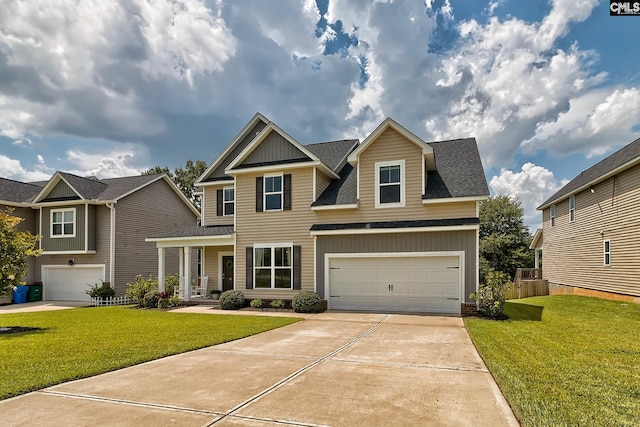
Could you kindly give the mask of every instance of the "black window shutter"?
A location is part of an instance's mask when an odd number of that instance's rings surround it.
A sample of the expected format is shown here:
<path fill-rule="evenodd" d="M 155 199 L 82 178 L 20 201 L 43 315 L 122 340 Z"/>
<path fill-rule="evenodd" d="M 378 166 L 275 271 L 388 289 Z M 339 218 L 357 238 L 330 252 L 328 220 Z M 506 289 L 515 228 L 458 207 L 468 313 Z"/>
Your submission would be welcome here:
<path fill-rule="evenodd" d="M 256 177 L 256 212 L 262 212 L 263 210 L 263 177 Z"/>
<path fill-rule="evenodd" d="M 300 290 L 301 288 L 301 245 L 294 245 L 293 248 L 293 290 Z"/>
<path fill-rule="evenodd" d="M 223 208 L 223 190 L 219 188 L 216 192 L 217 216 L 222 216 L 224 215 Z"/>
<path fill-rule="evenodd" d="M 292 188 L 291 179 L 291 174 L 286 174 L 283 176 L 284 180 L 284 184 L 283 205 L 283 210 L 291 210 L 291 186 Z"/>
<path fill-rule="evenodd" d="M 246 247 L 246 289 L 253 289 L 253 247 Z"/>

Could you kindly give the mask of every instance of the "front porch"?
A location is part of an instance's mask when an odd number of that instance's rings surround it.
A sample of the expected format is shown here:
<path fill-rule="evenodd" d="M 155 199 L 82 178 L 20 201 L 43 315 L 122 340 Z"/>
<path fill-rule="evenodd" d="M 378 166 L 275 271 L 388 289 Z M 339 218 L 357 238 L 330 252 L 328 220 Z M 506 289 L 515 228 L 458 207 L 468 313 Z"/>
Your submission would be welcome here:
<path fill-rule="evenodd" d="M 165 291 L 166 262 L 167 250 L 171 248 L 178 248 L 179 268 L 178 274 L 179 282 L 177 293 L 186 302 L 214 302 L 210 294 L 214 290 L 222 291 L 234 288 L 235 267 L 234 256 L 234 237 L 233 226 L 212 226 L 210 227 L 197 227 L 190 229 L 147 238 L 146 242 L 155 242 L 158 253 L 158 286 L 160 291 Z"/>

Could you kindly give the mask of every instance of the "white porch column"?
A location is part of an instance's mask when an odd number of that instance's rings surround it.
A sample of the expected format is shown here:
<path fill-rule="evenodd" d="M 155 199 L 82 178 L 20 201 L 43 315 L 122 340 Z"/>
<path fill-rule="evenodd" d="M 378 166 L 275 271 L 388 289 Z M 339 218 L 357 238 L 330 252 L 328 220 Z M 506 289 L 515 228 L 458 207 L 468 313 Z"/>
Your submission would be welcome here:
<path fill-rule="evenodd" d="M 534 250 L 535 258 L 535 262 L 534 267 L 537 269 L 539 269 L 539 263 L 540 253 L 540 249 L 536 249 Z"/>
<path fill-rule="evenodd" d="M 165 290 L 165 262 L 164 264 L 165 258 L 165 248 L 157 248 L 158 252 L 158 290 L 161 292 Z"/>
<path fill-rule="evenodd" d="M 188 247 L 183 248 L 184 254 L 184 265 L 185 287 L 185 294 L 184 300 L 189 301 L 191 294 L 191 285 L 190 281 L 191 273 L 190 266 L 191 268 L 191 259 L 190 261 L 191 253 L 191 249 L 192 248 Z"/>
<path fill-rule="evenodd" d="M 185 277 L 184 266 L 184 247 L 178 248 L 179 256 L 179 282 L 180 290 L 185 301 L 189 301 L 189 295 L 187 289 Z"/>

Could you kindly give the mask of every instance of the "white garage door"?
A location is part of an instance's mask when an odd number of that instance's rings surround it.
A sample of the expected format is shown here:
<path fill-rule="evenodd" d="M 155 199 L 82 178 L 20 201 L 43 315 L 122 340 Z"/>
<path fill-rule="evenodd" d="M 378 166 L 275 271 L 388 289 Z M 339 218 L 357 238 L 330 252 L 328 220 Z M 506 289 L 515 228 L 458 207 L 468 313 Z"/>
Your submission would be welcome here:
<path fill-rule="evenodd" d="M 105 276 L 105 271 L 104 266 L 88 266 L 76 265 L 71 267 L 65 266 L 43 266 L 42 269 L 44 299 L 48 300 L 77 301 L 86 301 L 86 292 L 92 285 L 101 283 Z"/>
<path fill-rule="evenodd" d="M 429 256 L 375 257 L 371 256 L 353 257 L 328 257 L 330 309 L 394 312 L 427 312 L 453 314 L 460 314 L 460 299 L 461 279 L 460 256 Z"/>

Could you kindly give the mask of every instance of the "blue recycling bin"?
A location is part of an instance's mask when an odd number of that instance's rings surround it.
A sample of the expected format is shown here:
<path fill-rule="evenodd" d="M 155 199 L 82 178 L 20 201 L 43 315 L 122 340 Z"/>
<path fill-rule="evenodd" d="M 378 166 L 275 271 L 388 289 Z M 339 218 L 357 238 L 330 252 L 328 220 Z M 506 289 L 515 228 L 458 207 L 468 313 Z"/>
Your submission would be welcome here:
<path fill-rule="evenodd" d="M 18 304 L 21 303 L 26 303 L 29 289 L 29 286 L 17 286 L 16 289 L 13 294 L 14 303 Z"/>

